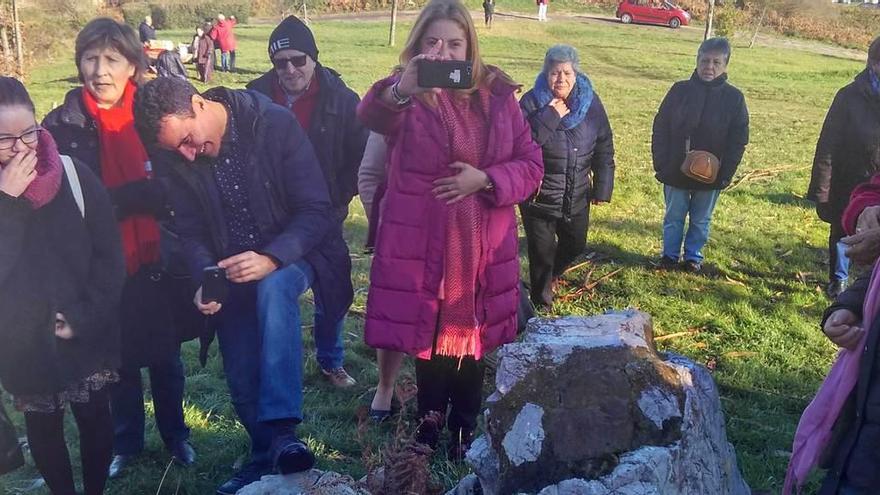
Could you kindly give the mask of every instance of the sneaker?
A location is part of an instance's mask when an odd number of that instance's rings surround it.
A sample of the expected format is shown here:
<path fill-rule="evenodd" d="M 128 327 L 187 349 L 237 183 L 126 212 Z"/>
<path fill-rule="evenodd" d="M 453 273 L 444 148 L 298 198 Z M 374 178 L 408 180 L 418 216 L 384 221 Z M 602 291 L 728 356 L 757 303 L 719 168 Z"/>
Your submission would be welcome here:
<path fill-rule="evenodd" d="M 321 371 L 326 378 L 335 386 L 339 388 L 349 388 L 357 383 L 355 379 L 349 375 L 343 367 L 339 367 L 329 370 L 321 369 Z"/>
<path fill-rule="evenodd" d="M 697 273 L 701 272 L 702 268 L 701 263 L 693 260 L 689 260 L 685 262 L 684 267 L 687 272 L 693 273 Z"/>
<path fill-rule="evenodd" d="M 309 470 L 315 465 L 315 458 L 304 442 L 293 434 L 285 434 L 274 439 L 272 449 L 273 462 L 276 470 L 283 475 Z"/>
<path fill-rule="evenodd" d="M 679 263 L 679 260 L 671 257 L 666 256 L 662 256 L 659 261 L 660 268 L 665 269 L 676 269 Z"/>
<path fill-rule="evenodd" d="M 263 464 L 250 462 L 246 464 L 229 480 L 219 487 L 216 491 L 216 495 L 234 495 L 240 490 L 246 486 L 259 480 L 265 475 L 271 474 L 271 468 Z"/>

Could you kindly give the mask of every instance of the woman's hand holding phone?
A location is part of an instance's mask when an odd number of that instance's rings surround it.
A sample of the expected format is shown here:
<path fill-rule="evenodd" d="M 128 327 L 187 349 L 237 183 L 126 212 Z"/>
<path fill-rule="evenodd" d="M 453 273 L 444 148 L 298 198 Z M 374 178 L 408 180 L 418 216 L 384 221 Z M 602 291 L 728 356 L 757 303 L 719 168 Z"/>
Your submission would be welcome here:
<path fill-rule="evenodd" d="M 430 92 L 437 94 L 441 92 L 442 88 L 426 88 L 418 85 L 418 80 L 419 64 L 421 60 L 429 60 L 434 61 L 447 59 L 439 55 L 443 45 L 443 40 L 438 40 L 430 49 L 428 52 L 417 55 L 409 61 L 403 71 L 397 84 L 397 91 L 400 96 L 405 98 L 413 96 L 418 94 Z M 391 100 L 390 87 L 386 92 L 387 97 Z"/>

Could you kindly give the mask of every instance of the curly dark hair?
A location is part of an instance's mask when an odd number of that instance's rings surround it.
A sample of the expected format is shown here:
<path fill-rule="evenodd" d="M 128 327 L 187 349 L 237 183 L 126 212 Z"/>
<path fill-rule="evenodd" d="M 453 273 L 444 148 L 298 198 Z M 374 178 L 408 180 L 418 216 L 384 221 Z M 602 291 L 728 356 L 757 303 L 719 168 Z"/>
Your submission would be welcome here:
<path fill-rule="evenodd" d="M 189 117 L 196 117 L 192 107 L 192 97 L 199 94 L 195 87 L 187 81 L 179 78 L 159 77 L 143 85 L 136 93 L 134 108 L 135 125 L 142 141 L 145 146 L 151 146 L 156 144 L 163 120 L 168 116 Z"/>

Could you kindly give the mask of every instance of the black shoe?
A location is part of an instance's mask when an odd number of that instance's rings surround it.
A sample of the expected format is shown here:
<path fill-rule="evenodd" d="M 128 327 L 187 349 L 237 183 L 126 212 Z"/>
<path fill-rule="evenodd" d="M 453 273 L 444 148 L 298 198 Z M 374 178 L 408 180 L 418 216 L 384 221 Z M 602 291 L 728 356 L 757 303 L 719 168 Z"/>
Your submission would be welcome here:
<path fill-rule="evenodd" d="M 251 462 L 244 465 L 233 477 L 218 488 L 215 495 L 234 495 L 241 489 L 250 484 L 260 480 L 263 476 L 271 473 L 270 467 L 265 465 Z"/>
<path fill-rule="evenodd" d="M 426 445 L 435 451 L 439 441 L 440 434 L 442 430 L 444 421 L 444 416 L 439 411 L 431 411 L 424 416 L 416 430 L 415 437 L 416 442 Z"/>
<path fill-rule="evenodd" d="M 169 449 L 175 462 L 180 465 L 186 467 L 193 465 L 196 461 L 196 454 L 191 444 L 187 441 L 181 441 Z"/>
<path fill-rule="evenodd" d="M 685 262 L 684 267 L 687 272 L 694 273 L 700 273 L 702 269 L 701 263 L 693 260 L 689 260 Z"/>
<path fill-rule="evenodd" d="M 662 256 L 659 261 L 659 266 L 664 269 L 674 269 L 678 267 L 679 261 L 678 259 L 673 258 L 666 256 Z"/>
<path fill-rule="evenodd" d="M 125 469 L 135 462 L 136 455 L 114 455 L 114 456 L 108 469 L 108 478 L 116 478 L 122 475 Z"/>
<path fill-rule="evenodd" d="M 272 449 L 273 460 L 275 469 L 283 475 L 309 470 L 315 465 L 315 457 L 308 448 L 305 443 L 292 434 L 285 434 L 274 439 Z"/>
<path fill-rule="evenodd" d="M 392 414 L 392 410 L 382 410 L 370 408 L 368 415 L 373 422 L 377 424 L 381 423 L 389 419 Z"/>
<path fill-rule="evenodd" d="M 834 299 L 843 292 L 846 288 L 846 280 L 835 279 L 830 281 L 826 288 L 826 293 L 829 298 Z"/>

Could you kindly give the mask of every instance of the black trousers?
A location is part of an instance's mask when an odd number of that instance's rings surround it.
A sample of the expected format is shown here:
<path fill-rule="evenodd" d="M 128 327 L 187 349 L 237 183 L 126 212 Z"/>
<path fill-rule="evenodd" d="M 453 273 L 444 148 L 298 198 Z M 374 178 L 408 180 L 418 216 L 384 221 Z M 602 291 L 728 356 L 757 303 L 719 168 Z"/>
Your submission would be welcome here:
<path fill-rule="evenodd" d="M 113 439 L 113 424 L 110 413 L 109 396 L 106 389 L 90 392 L 90 401 L 85 403 L 69 403 L 79 430 L 80 450 L 84 491 L 84 495 L 99 495 L 103 493 L 108 475 L 108 468 L 112 457 Z M 25 412 L 25 419 L 28 442 L 36 465 L 53 495 L 76 495 L 69 453 L 64 436 L 64 410 L 51 413 Z"/>
<path fill-rule="evenodd" d="M 572 216 L 569 221 L 531 214 L 525 209 L 520 209 L 527 240 L 528 250 L 531 299 L 535 306 L 551 306 L 553 297 L 552 284 L 554 278 L 559 277 L 585 249 L 589 222 L 589 204 L 584 210 Z"/>
<path fill-rule="evenodd" d="M 429 411 L 438 411 L 445 416 L 447 409 L 451 406 L 447 420 L 447 426 L 454 436 L 460 431 L 471 433 L 475 430 L 482 401 L 482 388 L 485 368 L 482 362 L 476 360 L 471 356 L 462 359 L 435 355 L 430 360 L 416 359 L 416 375 L 418 390 L 417 400 L 419 418 L 424 417 Z"/>

